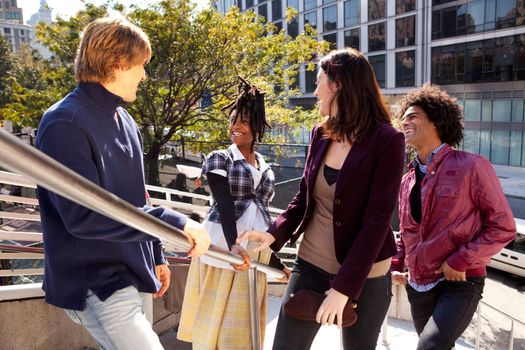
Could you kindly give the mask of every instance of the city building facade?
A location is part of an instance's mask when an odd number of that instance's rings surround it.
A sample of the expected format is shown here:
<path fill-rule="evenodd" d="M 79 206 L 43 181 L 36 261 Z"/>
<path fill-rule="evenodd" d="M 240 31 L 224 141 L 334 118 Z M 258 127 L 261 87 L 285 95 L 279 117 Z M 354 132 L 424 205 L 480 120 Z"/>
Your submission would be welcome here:
<path fill-rule="evenodd" d="M 15 52 L 24 44 L 30 45 L 32 27 L 28 25 L 24 24 L 22 9 L 17 6 L 17 0 L 0 0 L 0 34 L 5 36 L 11 44 L 12 50 Z"/>
<path fill-rule="evenodd" d="M 40 0 L 40 6 L 39 11 L 31 16 L 27 22 L 33 29 L 30 33 L 30 41 L 31 47 L 37 50 L 44 58 L 49 59 L 52 55 L 52 54 L 48 47 L 44 45 L 40 42 L 36 36 L 36 29 L 39 23 L 52 24 L 52 12 L 47 3 L 46 0 Z"/>
<path fill-rule="evenodd" d="M 219 0 L 214 4 L 217 10 L 223 14 L 232 6 L 238 6 L 243 11 L 251 10 L 275 24 L 293 37 L 304 31 L 306 24 L 315 27 L 319 33 L 319 39 L 331 43 L 332 48 L 354 47 L 362 51 L 368 58 L 392 110 L 396 111 L 396 103 L 404 93 L 427 82 L 437 84 L 456 97 L 465 110 L 465 138 L 460 148 L 484 155 L 494 164 L 525 167 L 525 121 L 524 117 L 525 63 L 525 0 L 300 0 Z M 297 83 L 303 95 L 292 102 L 307 106 L 315 104 L 315 91 L 316 72 L 302 69 Z M 298 16 L 288 24 L 285 18 L 287 6 L 298 10 Z"/>

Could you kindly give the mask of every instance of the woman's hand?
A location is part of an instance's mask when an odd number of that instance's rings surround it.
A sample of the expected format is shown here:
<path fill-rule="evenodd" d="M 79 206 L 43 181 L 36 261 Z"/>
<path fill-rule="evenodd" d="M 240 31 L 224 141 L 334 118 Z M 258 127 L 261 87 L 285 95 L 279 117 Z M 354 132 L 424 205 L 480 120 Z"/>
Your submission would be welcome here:
<path fill-rule="evenodd" d="M 258 252 L 263 250 L 269 247 L 276 239 L 270 234 L 266 232 L 252 231 L 246 231 L 239 236 L 236 241 L 239 245 L 243 241 L 253 241 L 261 243 L 259 246 L 253 249 L 254 252 Z"/>
<path fill-rule="evenodd" d="M 404 272 L 404 273 L 396 271 L 392 271 L 391 273 L 392 279 L 392 283 L 395 284 L 406 285 L 407 283 L 408 273 Z"/>
<path fill-rule="evenodd" d="M 234 244 L 231 248 L 231 252 L 239 255 L 243 258 L 244 262 L 244 263 L 239 265 L 231 264 L 232 267 L 237 271 L 243 271 L 247 270 L 250 266 L 250 258 L 246 251 L 243 247 L 238 244 Z"/>
<path fill-rule="evenodd" d="M 285 267 L 281 270 L 285 273 L 286 276 L 282 277 L 283 278 L 278 279 L 279 282 L 286 283 L 290 280 L 291 274 L 291 270 L 289 268 Z"/>
<path fill-rule="evenodd" d="M 316 321 L 324 325 L 333 325 L 336 319 L 338 327 L 342 327 L 343 317 L 343 312 L 346 305 L 348 301 L 349 297 L 343 294 L 332 288 L 325 292 L 326 296 L 327 295 L 320 307 L 316 315 Z"/>
<path fill-rule="evenodd" d="M 208 249 L 210 245 L 211 241 L 205 228 L 202 224 L 188 218 L 184 227 L 183 231 L 187 234 L 187 238 L 193 246 L 188 253 L 188 256 L 192 257 L 199 256 L 203 255 Z"/>

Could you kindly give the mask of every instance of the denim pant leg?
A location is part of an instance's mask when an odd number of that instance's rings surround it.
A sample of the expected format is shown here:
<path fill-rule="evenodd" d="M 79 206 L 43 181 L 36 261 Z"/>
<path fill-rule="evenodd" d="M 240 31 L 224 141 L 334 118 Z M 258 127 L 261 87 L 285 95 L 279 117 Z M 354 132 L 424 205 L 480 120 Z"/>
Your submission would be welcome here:
<path fill-rule="evenodd" d="M 152 350 L 159 350 L 163 349 L 158 337 L 147 320 L 142 308 L 142 297 L 135 287 L 130 286 L 117 291 L 104 301 L 102 301 L 89 289 L 86 301 L 86 307 L 83 311 L 65 310 L 69 317 L 74 321 L 84 326 L 95 339 L 99 345 L 104 350 L 141 350 L 145 349 Z"/>
<path fill-rule="evenodd" d="M 381 328 L 383 322 L 387 314 L 392 296 L 392 289 L 391 274 L 389 273 L 384 276 L 367 279 L 358 301 L 358 305 L 356 310 L 358 317 L 358 321 L 351 327 L 342 329 L 344 350 L 372 350 L 376 349 L 377 341 Z"/>
<path fill-rule="evenodd" d="M 432 350 L 450 349 L 454 347 L 455 342 L 468 326 L 475 312 L 483 291 L 485 278 L 483 277 L 471 277 L 464 281 L 441 281 L 435 288 L 435 306 L 431 316 L 425 325 L 420 335 L 417 350 Z"/>
<path fill-rule="evenodd" d="M 312 343 L 321 325 L 315 321 L 306 321 L 293 318 L 286 315 L 284 311 L 284 307 L 281 307 L 273 344 L 273 350 L 305 350 L 310 349 Z M 330 275 L 324 271 L 300 259 L 298 259 L 293 268 L 292 273 L 287 289 L 283 298 L 283 305 L 289 300 L 290 295 L 301 289 L 313 290 L 323 294 L 330 288 L 329 283 Z"/>

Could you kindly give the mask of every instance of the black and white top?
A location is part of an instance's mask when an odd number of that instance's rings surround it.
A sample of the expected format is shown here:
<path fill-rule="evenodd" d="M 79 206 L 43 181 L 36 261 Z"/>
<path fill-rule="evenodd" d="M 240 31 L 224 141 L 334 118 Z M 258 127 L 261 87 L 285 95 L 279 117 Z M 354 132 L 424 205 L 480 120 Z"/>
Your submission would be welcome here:
<path fill-rule="evenodd" d="M 213 151 L 206 157 L 202 169 L 203 176 L 211 173 L 227 177 L 234 203 L 237 233 L 240 234 L 248 230 L 266 231 L 271 222 L 268 206 L 274 195 L 274 174 L 261 155 L 256 153 L 259 170 L 247 162 L 235 144 L 224 150 Z M 204 223 L 213 244 L 229 249 L 221 224 L 221 217 L 216 201 L 212 206 Z M 202 262 L 219 267 L 230 268 L 229 264 L 223 263 L 211 258 L 201 257 Z"/>

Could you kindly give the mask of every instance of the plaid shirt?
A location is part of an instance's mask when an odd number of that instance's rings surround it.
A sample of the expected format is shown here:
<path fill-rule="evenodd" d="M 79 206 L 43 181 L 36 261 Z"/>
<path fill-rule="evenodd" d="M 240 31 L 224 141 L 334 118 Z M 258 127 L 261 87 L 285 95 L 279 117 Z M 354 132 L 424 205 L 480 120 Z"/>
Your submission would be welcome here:
<path fill-rule="evenodd" d="M 263 215 L 266 225 L 271 226 L 271 220 L 268 208 L 270 202 L 274 195 L 274 176 L 273 172 L 260 154 L 256 153 L 257 158 L 262 176 L 258 187 L 254 190 L 254 182 L 249 165 L 238 149 L 236 145 L 232 145 L 228 149 L 215 151 L 211 152 L 206 158 L 202 167 L 202 175 L 212 172 L 227 177 L 234 202 L 236 221 L 240 218 L 253 200 Z M 213 222 L 220 223 L 220 215 L 216 201 L 212 206 L 208 215 L 208 220 Z"/>

